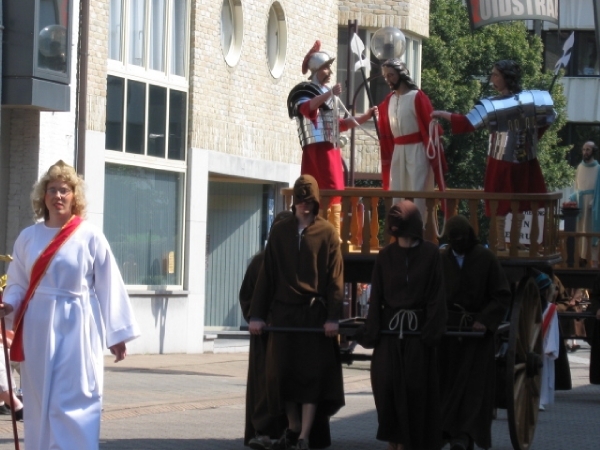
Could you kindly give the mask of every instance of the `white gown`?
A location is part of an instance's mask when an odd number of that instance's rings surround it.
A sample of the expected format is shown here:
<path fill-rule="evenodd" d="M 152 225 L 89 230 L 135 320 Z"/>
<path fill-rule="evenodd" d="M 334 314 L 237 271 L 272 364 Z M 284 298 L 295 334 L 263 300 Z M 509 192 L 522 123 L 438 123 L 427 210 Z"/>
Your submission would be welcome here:
<path fill-rule="evenodd" d="M 555 308 L 553 314 L 550 320 L 549 326 L 543 336 L 543 352 L 544 352 L 542 373 L 541 374 L 541 381 L 540 404 L 547 405 L 554 403 L 555 383 L 555 360 L 558 358 L 560 341 L 559 336 L 559 328 L 558 317 Z M 549 303 L 543 314 L 544 319 L 549 312 Z"/>
<path fill-rule="evenodd" d="M 416 191 L 434 191 L 434 174 L 426 155 L 426 151 L 423 142 L 412 144 L 396 144 L 393 151 L 390 173 L 390 190 Z M 391 131 L 394 137 L 409 135 L 420 131 L 417 116 L 415 101 L 418 90 L 411 90 L 402 95 L 394 95 L 390 98 L 388 110 Z M 427 212 L 425 199 L 413 199 L 420 211 L 424 222 L 426 222 Z"/>
<path fill-rule="evenodd" d="M 25 447 L 29 450 L 98 450 L 99 444 L 103 374 L 103 345 L 109 346 L 136 338 L 140 334 L 120 272 L 104 235 L 90 223 L 84 220 L 55 255 L 28 305 L 23 322 L 23 344 L 25 359 L 21 364 L 21 380 L 24 398 Z M 15 243 L 13 258 L 8 270 L 8 284 L 3 295 L 5 302 L 11 304 L 17 311 L 29 284 L 29 278 L 33 264 L 57 232 L 58 228 L 49 228 L 42 222 L 22 230 Z M 12 320 L 13 313 L 6 318 Z"/>

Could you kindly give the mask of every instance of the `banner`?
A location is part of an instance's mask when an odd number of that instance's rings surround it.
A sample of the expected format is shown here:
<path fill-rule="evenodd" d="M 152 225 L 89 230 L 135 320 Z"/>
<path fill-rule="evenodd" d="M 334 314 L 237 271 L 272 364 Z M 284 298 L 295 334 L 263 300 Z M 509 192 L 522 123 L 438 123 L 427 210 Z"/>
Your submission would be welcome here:
<path fill-rule="evenodd" d="M 533 19 L 534 20 L 542 20 L 558 24 L 559 10 L 559 0 L 466 0 L 472 29 L 476 29 L 489 24 L 505 21 Z"/>

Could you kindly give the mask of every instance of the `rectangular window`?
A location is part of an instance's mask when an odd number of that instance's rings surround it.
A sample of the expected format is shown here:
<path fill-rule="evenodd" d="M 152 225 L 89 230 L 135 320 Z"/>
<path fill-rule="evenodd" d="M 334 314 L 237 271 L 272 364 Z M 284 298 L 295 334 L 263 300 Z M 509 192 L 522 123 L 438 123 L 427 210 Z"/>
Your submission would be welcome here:
<path fill-rule="evenodd" d="M 185 92 L 170 90 L 169 115 L 169 147 L 168 158 L 175 160 L 185 160 L 185 140 L 187 100 L 187 96 Z"/>
<path fill-rule="evenodd" d="M 165 141 L 167 105 L 167 88 L 150 85 L 149 90 L 148 128 L 148 146 L 147 155 L 165 158 Z"/>
<path fill-rule="evenodd" d="M 107 80 L 107 94 L 106 117 L 106 126 L 105 149 L 122 151 L 123 147 L 123 110 L 124 88 L 124 79 L 119 77 L 109 76 Z"/>
<path fill-rule="evenodd" d="M 122 0 L 111 0 L 110 5 L 109 28 L 109 58 L 114 60 L 121 61 L 122 59 Z"/>
<path fill-rule="evenodd" d="M 158 71 L 164 71 L 164 44 L 166 36 L 165 33 L 165 19 L 166 7 L 165 0 L 152 0 L 151 5 L 149 37 L 150 38 L 149 59 L 149 68 Z"/>
<path fill-rule="evenodd" d="M 170 29 L 171 31 L 171 41 L 170 54 L 171 58 L 170 73 L 178 76 L 185 77 L 185 56 L 187 29 L 186 25 L 187 7 L 187 0 L 171 0 L 171 6 L 172 10 L 170 15 L 171 23 Z"/>
<path fill-rule="evenodd" d="M 155 286 L 182 285 L 182 228 L 184 174 L 123 165 L 107 164 L 105 181 L 104 232 L 110 244 L 126 284 Z"/>
<path fill-rule="evenodd" d="M 128 44 L 129 56 L 129 63 L 133 65 L 144 66 L 145 61 L 144 56 L 145 50 L 144 46 L 146 26 L 145 25 L 145 0 L 132 0 L 128 3 L 130 4 L 129 19 L 129 40 Z"/>
<path fill-rule="evenodd" d="M 145 121 L 146 85 L 140 82 L 128 80 L 127 85 L 126 127 L 126 145 L 125 150 L 129 153 L 144 154 L 145 134 Z"/>

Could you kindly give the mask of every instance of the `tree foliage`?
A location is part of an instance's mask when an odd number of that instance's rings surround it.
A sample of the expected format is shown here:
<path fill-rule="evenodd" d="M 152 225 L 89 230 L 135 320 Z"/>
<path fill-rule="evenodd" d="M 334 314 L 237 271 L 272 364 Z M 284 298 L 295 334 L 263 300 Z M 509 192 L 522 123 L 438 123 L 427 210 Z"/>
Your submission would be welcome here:
<path fill-rule="evenodd" d="M 486 26 L 475 31 L 471 31 L 466 7 L 461 0 L 431 0 L 430 21 L 430 38 L 424 42 L 422 64 L 422 88 L 430 98 L 435 109 L 464 113 L 468 112 L 479 98 L 496 95 L 488 81 L 490 71 L 495 61 L 512 58 L 521 65 L 523 73 L 523 88 L 548 90 L 552 82 L 553 74 L 543 72 L 543 46 L 540 38 L 529 32 L 522 21 L 508 22 Z M 485 169 L 487 149 L 488 131 L 483 131 L 462 135 L 452 135 L 448 123 L 442 123 L 446 129 L 444 138 L 449 170 L 446 181 L 450 188 L 482 188 Z M 558 132 L 566 122 L 565 107 L 566 103 L 561 84 L 556 82 L 551 93 L 559 116 L 555 123 L 546 131 L 539 145 L 538 156 L 549 191 L 570 185 L 573 178 L 573 170 L 564 158 L 569 147 L 561 146 Z"/>

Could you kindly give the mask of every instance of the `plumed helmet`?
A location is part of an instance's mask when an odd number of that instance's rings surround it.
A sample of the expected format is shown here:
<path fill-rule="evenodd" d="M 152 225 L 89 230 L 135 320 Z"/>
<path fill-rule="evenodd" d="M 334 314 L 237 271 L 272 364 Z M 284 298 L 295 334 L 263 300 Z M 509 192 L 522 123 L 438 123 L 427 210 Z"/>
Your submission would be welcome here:
<path fill-rule="evenodd" d="M 335 59 L 335 57 L 331 57 L 328 53 L 320 50 L 321 46 L 321 43 L 318 39 L 313 46 L 306 55 L 303 61 L 302 68 L 302 73 L 305 74 L 310 70 L 311 76 L 320 69 L 324 66 L 332 63 Z"/>

